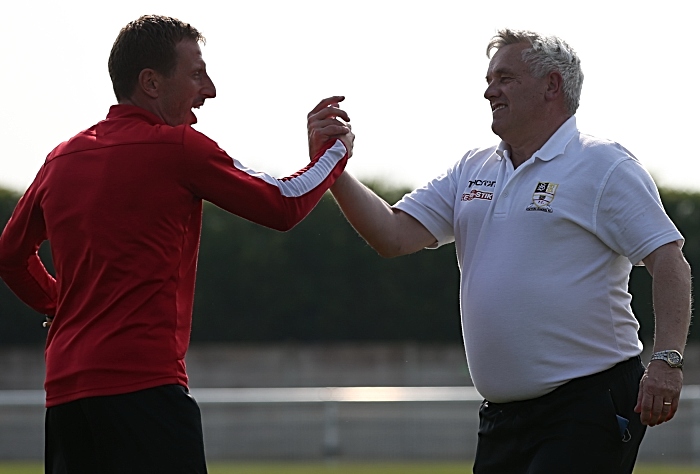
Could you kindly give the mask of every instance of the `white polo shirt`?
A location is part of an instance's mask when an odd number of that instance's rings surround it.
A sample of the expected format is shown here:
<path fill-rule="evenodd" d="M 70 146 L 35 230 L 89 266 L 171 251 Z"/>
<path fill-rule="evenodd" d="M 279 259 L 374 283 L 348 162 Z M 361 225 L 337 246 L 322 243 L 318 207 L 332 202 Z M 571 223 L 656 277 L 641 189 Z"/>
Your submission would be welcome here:
<path fill-rule="evenodd" d="M 638 324 L 631 311 L 628 281 L 631 268 L 661 245 L 684 239 L 663 210 L 655 183 L 632 154 L 618 144 L 579 133 L 573 116 L 526 162 L 514 169 L 505 145 L 471 151 L 445 174 L 405 197 L 394 206 L 418 219 L 438 240 L 438 246 L 455 241 L 461 276 L 461 306 L 463 334 L 469 367 L 476 389 L 488 400 L 498 403 L 540 397 L 571 379 L 600 372 L 641 353 L 642 345 L 637 336 Z"/>

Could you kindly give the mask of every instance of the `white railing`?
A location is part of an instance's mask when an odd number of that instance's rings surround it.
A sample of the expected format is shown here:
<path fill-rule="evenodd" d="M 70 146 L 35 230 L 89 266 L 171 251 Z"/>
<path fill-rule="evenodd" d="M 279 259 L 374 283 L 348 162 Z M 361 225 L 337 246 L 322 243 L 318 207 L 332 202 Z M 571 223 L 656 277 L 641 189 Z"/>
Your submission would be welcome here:
<path fill-rule="evenodd" d="M 412 457 L 416 459 L 443 456 L 447 458 L 471 458 L 475 446 L 478 421 L 478 406 L 482 399 L 472 386 L 453 387 L 312 387 L 290 388 L 193 388 L 191 392 L 201 407 L 208 451 L 214 458 L 269 457 L 280 459 L 340 456 L 348 459 Z M 700 385 L 683 387 L 679 412 L 673 421 L 647 430 L 640 454 L 640 461 L 677 462 L 700 464 Z M 0 441 L 16 444 L 0 449 L 0 458 L 10 456 L 41 457 L 44 390 L 0 390 Z M 21 442 L 17 437 L 19 432 L 24 437 Z"/>
<path fill-rule="evenodd" d="M 199 404 L 256 403 L 300 403 L 337 402 L 420 402 L 463 401 L 480 402 L 482 398 L 473 386 L 454 386 L 452 387 L 305 387 L 283 388 L 194 388 L 190 391 Z M 45 400 L 44 390 L 0 390 L 0 406 L 26 406 L 43 405 Z M 700 385 L 683 386 L 681 401 L 700 400 Z"/>
<path fill-rule="evenodd" d="M 429 402 L 452 401 L 481 401 L 482 399 L 474 387 L 462 386 L 458 387 L 311 387 L 289 388 L 194 388 L 190 391 L 199 404 L 254 403 L 295 403 L 342 402 Z M 45 400 L 44 390 L 0 390 L 0 406 L 24 406 L 43 405 Z"/>

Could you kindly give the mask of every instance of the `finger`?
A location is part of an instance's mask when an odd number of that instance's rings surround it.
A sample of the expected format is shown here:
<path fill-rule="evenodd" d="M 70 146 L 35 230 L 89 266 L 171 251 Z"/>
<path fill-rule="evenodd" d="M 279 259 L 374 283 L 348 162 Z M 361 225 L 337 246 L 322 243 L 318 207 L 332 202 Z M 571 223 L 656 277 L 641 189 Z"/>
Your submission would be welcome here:
<path fill-rule="evenodd" d="M 349 128 L 342 124 L 336 122 L 332 122 L 327 124 L 323 126 L 316 126 L 311 128 L 309 132 L 312 136 L 328 137 L 332 137 L 344 135 L 350 132 Z"/>
<path fill-rule="evenodd" d="M 642 424 L 647 425 L 649 421 L 649 414 L 651 411 L 651 404 L 654 399 L 647 396 L 645 390 L 646 374 L 640 379 L 637 401 L 634 411 L 640 415 L 640 420 Z"/>
<path fill-rule="evenodd" d="M 644 403 L 642 406 L 640 414 L 640 419 L 642 423 L 643 424 L 649 426 L 652 422 L 652 407 L 650 404 Z"/>
<path fill-rule="evenodd" d="M 339 118 L 346 122 L 350 121 L 349 115 L 343 110 L 336 107 L 329 106 L 318 111 L 314 113 L 310 113 L 307 117 L 307 123 L 310 124 L 316 121 L 321 121 L 329 119 L 335 119 Z"/>
<path fill-rule="evenodd" d="M 679 400 L 678 399 L 674 399 L 671 403 L 671 405 L 668 405 L 663 408 L 668 408 L 668 410 L 665 417 L 662 422 L 665 421 L 669 421 L 674 417 L 676 412 L 677 412 L 679 404 Z"/>
<path fill-rule="evenodd" d="M 329 118 L 322 120 L 314 120 L 310 121 L 307 125 L 307 129 L 310 133 L 313 130 L 318 130 L 330 126 L 337 126 L 342 127 L 346 130 L 349 130 L 348 124 L 345 122 L 336 118 Z"/>
<path fill-rule="evenodd" d="M 340 138 L 343 143 L 348 151 L 348 158 L 352 157 L 353 153 L 355 135 L 351 132 L 350 132 L 345 135 L 341 137 Z"/>
<path fill-rule="evenodd" d="M 644 378 L 640 381 L 640 387 L 638 391 L 637 402 L 634 408 L 634 412 L 640 414 L 641 414 L 642 410 L 643 392 L 642 388 L 643 384 Z"/>
<path fill-rule="evenodd" d="M 664 401 L 663 397 L 658 396 L 653 398 L 654 399 L 650 416 L 649 426 L 655 426 L 661 423 L 666 417 L 670 409 L 670 405 L 664 405 Z"/>
<path fill-rule="evenodd" d="M 327 98 L 320 101 L 312 110 L 307 116 L 308 117 L 334 104 L 337 106 L 338 103 L 343 101 L 346 98 L 343 96 L 335 96 Z"/>
<path fill-rule="evenodd" d="M 662 409 L 662 404 L 663 400 L 657 397 L 656 397 L 652 405 L 649 418 L 649 426 L 655 426 L 658 422 Z"/>

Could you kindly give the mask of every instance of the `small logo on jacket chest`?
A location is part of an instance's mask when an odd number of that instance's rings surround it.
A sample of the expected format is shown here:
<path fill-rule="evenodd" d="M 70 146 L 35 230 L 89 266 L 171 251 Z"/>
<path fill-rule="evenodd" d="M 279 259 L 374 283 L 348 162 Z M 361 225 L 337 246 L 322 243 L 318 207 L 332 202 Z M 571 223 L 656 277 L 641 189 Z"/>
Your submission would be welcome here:
<path fill-rule="evenodd" d="M 554 212 L 550 205 L 554 199 L 556 191 L 559 185 L 559 184 L 547 182 L 539 182 L 532 196 L 532 203 L 526 207 L 526 211 L 541 211 L 550 213 Z"/>

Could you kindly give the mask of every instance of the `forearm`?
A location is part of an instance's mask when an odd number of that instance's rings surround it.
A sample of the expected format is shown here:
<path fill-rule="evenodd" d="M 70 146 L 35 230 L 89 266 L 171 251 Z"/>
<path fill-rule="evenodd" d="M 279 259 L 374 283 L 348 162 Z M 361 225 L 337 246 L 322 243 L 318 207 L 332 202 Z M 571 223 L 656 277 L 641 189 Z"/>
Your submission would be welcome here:
<path fill-rule="evenodd" d="M 655 328 L 654 351 L 673 349 L 682 352 L 685 346 L 691 318 L 691 275 L 690 268 L 679 249 L 662 249 L 663 253 L 656 258 L 653 269 L 653 296 L 655 320 Z"/>
<path fill-rule="evenodd" d="M 679 246 L 674 242 L 659 247 L 643 260 L 653 279 L 652 287 L 655 318 L 655 338 L 653 351 L 676 350 L 682 353 L 684 349 L 691 318 L 691 275 L 689 266 L 682 254 Z M 640 416 L 642 423 L 649 426 L 654 426 L 672 419 L 677 411 L 683 382 L 683 373 L 681 369 L 671 367 L 663 360 L 655 360 L 650 362 L 640 384 L 637 404 L 635 410 Z"/>
<path fill-rule="evenodd" d="M 353 227 L 374 250 L 384 257 L 393 257 L 412 253 L 435 243 L 435 239 L 425 227 L 412 217 L 401 211 L 394 209 L 386 202 L 348 173 L 344 172 L 330 189 L 337 202 L 347 219 Z"/>
<path fill-rule="evenodd" d="M 348 150 L 340 140 L 335 140 L 319 151 L 308 165 L 290 176 L 280 179 L 263 172 L 259 172 L 248 168 L 219 149 L 206 154 L 194 154 L 186 156 L 185 179 L 189 180 L 194 194 L 235 215 L 264 226 L 281 231 L 286 231 L 294 227 L 312 210 L 332 184 L 342 174 L 348 158 Z M 212 145 L 208 142 L 201 139 L 200 149 Z"/>
<path fill-rule="evenodd" d="M 25 264 L 14 267 L 4 266 L 0 265 L 0 276 L 5 283 L 16 296 L 26 304 L 36 311 L 43 314 L 51 315 L 55 314 L 56 306 L 56 282 L 52 276 L 48 273 L 40 259 L 37 255 L 31 255 Z"/>

